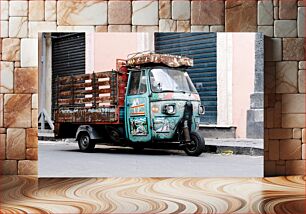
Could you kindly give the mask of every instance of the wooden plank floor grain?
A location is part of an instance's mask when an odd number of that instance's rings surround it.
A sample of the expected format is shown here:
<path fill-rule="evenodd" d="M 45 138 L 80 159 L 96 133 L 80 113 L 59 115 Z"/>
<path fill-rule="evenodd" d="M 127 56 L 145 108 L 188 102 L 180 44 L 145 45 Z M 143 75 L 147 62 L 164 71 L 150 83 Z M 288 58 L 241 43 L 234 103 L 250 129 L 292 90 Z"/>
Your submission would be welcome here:
<path fill-rule="evenodd" d="M 115 213 L 270 213 L 295 213 L 293 214 L 305 213 L 305 177 L 301 176 L 280 177 L 268 178 L 87 178 L 77 179 L 73 178 L 39 179 L 35 177 L 25 176 L 4 176 L 0 178 L 1 198 L 1 213 Z"/>

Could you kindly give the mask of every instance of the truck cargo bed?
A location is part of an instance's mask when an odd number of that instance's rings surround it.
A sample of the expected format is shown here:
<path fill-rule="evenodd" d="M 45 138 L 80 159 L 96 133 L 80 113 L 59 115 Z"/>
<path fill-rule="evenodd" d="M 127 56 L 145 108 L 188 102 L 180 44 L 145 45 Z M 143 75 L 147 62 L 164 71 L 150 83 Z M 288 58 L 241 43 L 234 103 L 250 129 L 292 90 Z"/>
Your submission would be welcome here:
<path fill-rule="evenodd" d="M 107 72 L 102 72 L 96 73 L 61 77 L 57 77 L 56 86 L 56 103 L 54 119 L 55 117 L 55 123 L 101 124 L 117 124 L 121 123 L 119 116 L 121 106 L 118 105 L 118 79 L 119 73 L 116 71 L 109 71 Z"/>

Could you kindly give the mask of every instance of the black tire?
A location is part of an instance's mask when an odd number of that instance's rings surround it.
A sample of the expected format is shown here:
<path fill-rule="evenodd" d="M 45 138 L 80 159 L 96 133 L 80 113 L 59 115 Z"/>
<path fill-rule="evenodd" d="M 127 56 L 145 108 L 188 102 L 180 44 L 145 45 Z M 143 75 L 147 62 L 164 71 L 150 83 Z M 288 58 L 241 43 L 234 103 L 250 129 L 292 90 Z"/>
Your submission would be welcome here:
<path fill-rule="evenodd" d="M 85 132 L 81 132 L 78 137 L 78 141 L 79 149 L 83 152 L 93 152 L 93 151 L 95 147 L 95 143 L 91 140 L 89 134 Z"/>
<path fill-rule="evenodd" d="M 191 142 L 187 145 L 184 148 L 185 153 L 189 156 L 198 156 L 202 154 L 204 152 L 205 148 L 205 141 L 203 137 L 197 132 L 191 132 L 190 134 Z"/>

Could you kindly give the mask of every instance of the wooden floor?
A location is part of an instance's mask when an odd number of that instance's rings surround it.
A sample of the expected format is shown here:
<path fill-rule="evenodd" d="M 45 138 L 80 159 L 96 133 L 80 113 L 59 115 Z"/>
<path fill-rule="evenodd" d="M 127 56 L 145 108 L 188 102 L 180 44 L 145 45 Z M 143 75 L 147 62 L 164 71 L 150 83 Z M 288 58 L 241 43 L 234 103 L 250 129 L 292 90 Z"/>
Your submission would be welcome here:
<path fill-rule="evenodd" d="M 267 178 L 102 178 L 74 179 L 70 178 L 60 179 L 38 179 L 34 177 L 20 176 L 5 176 L 0 178 L 0 183 L 1 191 L 0 195 L 1 201 L 1 213 L 21 213 L 23 212 L 32 213 L 143 213 L 147 212 L 152 213 L 234 213 L 273 213 L 282 214 L 287 213 L 300 214 L 305 213 L 305 177 L 299 176 Z"/>

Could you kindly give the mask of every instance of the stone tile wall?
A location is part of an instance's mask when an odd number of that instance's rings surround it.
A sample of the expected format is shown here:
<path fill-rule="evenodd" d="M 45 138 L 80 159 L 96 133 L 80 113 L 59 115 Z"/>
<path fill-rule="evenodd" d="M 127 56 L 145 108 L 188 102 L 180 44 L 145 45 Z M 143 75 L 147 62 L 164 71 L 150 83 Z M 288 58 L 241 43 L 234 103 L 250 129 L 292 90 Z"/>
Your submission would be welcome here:
<path fill-rule="evenodd" d="M 37 174 L 37 88 L 38 84 L 37 33 L 42 32 L 60 31 L 131 32 L 155 31 L 172 32 L 217 32 L 221 31 L 234 32 L 261 32 L 270 37 L 265 40 L 265 176 L 282 175 L 305 174 L 305 146 L 306 142 L 305 109 L 305 28 L 305 1 L 291 0 L 185 0 L 134 0 L 111 0 L 107 1 L 99 0 L 48 0 L 44 1 L 36 0 L 1 0 L 0 31 L 0 56 L 1 60 L 0 91 L 0 161 L 2 174 Z"/>

